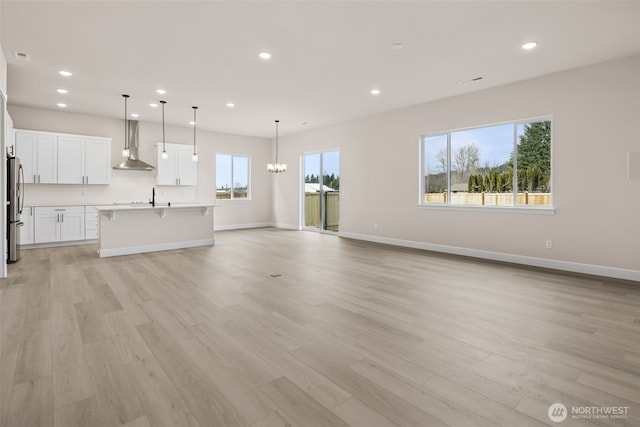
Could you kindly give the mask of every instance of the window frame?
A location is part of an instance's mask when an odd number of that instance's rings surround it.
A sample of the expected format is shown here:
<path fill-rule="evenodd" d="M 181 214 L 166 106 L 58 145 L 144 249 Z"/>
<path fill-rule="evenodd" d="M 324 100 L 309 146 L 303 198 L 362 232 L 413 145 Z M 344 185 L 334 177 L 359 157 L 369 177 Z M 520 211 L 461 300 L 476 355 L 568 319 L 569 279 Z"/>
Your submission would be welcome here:
<path fill-rule="evenodd" d="M 221 202 L 225 203 L 232 202 L 243 202 L 252 200 L 252 186 L 251 179 L 252 175 L 251 170 L 251 156 L 243 154 L 236 154 L 225 152 L 219 152 L 215 154 L 216 158 L 216 171 L 215 188 L 216 194 L 215 198 L 216 202 Z M 218 155 L 230 156 L 231 162 L 231 179 L 230 198 L 226 199 L 218 199 L 217 196 L 218 187 L 217 183 Z M 233 185 L 234 179 L 234 158 L 238 158 L 242 157 L 247 159 L 247 197 L 243 198 L 238 198 L 234 197 L 234 189 Z"/>
<path fill-rule="evenodd" d="M 485 212 L 490 211 L 526 213 L 555 214 L 553 149 L 554 137 L 554 122 L 552 114 L 529 118 L 505 121 L 448 130 L 426 133 L 419 136 L 419 193 L 418 206 L 422 208 L 437 210 L 481 211 Z M 451 150 L 451 135 L 457 132 L 494 127 L 502 125 L 513 125 L 513 151 L 515 155 L 513 159 L 514 171 L 512 179 L 512 186 L 513 204 L 508 206 L 451 204 L 451 175 L 452 171 L 451 164 L 452 157 Z M 517 162 L 518 126 L 543 121 L 550 121 L 550 165 L 551 175 L 549 181 L 550 204 L 542 206 L 521 205 L 517 204 L 518 190 Z M 445 203 L 437 202 L 425 203 L 425 139 L 439 136 L 446 136 L 447 142 L 446 149 L 447 153 L 447 199 Z"/>

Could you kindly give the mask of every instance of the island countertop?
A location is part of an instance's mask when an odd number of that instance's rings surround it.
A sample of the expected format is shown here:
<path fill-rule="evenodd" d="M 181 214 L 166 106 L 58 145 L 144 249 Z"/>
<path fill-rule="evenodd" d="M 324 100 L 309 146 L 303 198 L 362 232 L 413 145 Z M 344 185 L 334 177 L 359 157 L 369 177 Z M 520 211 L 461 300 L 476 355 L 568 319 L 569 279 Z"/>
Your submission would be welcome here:
<path fill-rule="evenodd" d="M 146 204 L 106 205 L 94 207 L 98 211 L 99 247 L 99 255 L 103 257 L 141 253 L 176 249 L 215 245 L 213 217 L 213 208 L 220 205 L 213 203 L 199 203 L 161 204 L 152 205 Z"/>
<path fill-rule="evenodd" d="M 170 205 L 166 203 L 156 203 L 154 207 L 150 203 L 140 204 L 132 203 L 134 204 L 118 204 L 94 206 L 96 210 L 101 212 L 106 211 L 118 211 L 141 210 L 175 209 L 202 208 L 219 207 L 219 204 L 211 203 L 178 203 Z"/>

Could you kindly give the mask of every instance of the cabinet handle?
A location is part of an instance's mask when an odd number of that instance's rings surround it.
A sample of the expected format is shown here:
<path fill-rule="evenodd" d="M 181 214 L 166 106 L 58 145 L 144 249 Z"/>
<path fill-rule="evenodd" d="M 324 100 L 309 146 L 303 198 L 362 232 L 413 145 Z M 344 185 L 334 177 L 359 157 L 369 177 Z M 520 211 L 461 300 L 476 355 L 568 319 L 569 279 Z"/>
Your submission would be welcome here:
<path fill-rule="evenodd" d="M 60 214 L 61 216 L 61 222 L 64 222 L 64 214 Z"/>
<path fill-rule="evenodd" d="M 36 183 L 37 183 L 37 176 L 35 173 L 33 176 L 33 182 Z"/>

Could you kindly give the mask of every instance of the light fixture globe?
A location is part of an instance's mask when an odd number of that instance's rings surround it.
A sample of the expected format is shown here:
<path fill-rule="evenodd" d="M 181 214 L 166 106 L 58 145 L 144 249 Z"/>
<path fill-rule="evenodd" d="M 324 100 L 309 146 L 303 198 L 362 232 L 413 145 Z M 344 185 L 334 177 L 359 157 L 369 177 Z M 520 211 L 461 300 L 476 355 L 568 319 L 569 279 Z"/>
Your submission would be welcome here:
<path fill-rule="evenodd" d="M 278 140 L 278 130 L 279 120 L 275 120 L 276 128 L 276 150 L 275 163 L 268 163 L 267 168 L 269 172 L 277 173 L 286 172 L 288 166 L 284 163 L 279 163 L 278 158 L 279 141 Z"/>

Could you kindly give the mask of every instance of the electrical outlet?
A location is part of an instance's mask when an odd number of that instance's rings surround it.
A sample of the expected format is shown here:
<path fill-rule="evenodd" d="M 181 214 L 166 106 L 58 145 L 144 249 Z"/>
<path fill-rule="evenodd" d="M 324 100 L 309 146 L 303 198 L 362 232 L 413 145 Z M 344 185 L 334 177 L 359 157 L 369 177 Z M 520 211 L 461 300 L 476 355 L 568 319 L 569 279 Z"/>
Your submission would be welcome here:
<path fill-rule="evenodd" d="M 378 228 L 378 224 L 377 223 L 373 225 L 374 229 L 377 230 Z"/>
<path fill-rule="evenodd" d="M 545 245 L 546 249 L 552 249 L 553 245 L 552 247 L 552 240 L 546 240 Z"/>

